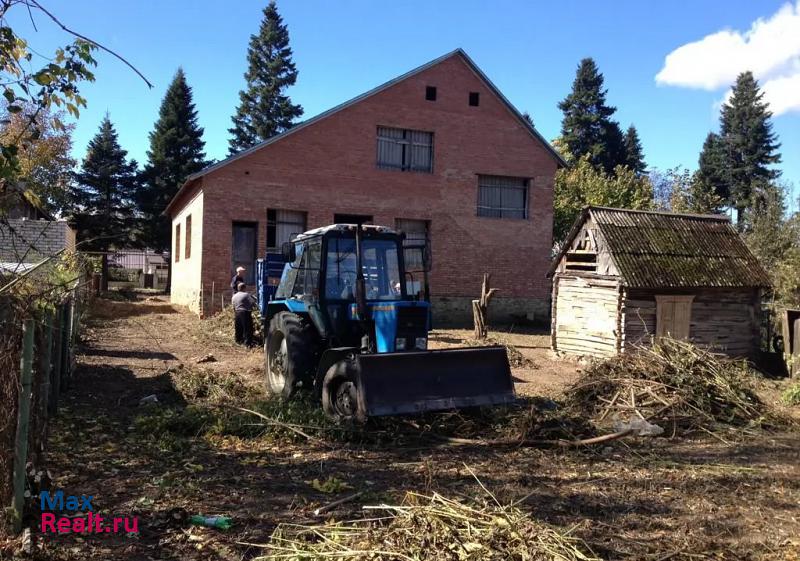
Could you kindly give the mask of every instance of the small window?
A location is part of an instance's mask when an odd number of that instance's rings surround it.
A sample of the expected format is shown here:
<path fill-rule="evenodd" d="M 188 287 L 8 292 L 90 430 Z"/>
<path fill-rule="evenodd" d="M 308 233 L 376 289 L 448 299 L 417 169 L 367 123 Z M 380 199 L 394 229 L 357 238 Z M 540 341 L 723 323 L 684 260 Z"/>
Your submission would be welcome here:
<path fill-rule="evenodd" d="M 433 146 L 433 133 L 429 132 L 385 127 L 379 126 L 377 130 L 377 166 L 382 169 L 394 169 L 404 171 L 432 172 Z"/>
<path fill-rule="evenodd" d="M 188 260 L 191 256 L 192 229 L 192 219 L 191 215 L 187 215 L 186 219 L 185 234 L 185 253 L 184 258 Z"/>
<path fill-rule="evenodd" d="M 307 215 L 305 212 L 285 210 L 267 209 L 267 248 L 273 250 L 280 249 L 283 243 L 291 240 L 293 236 L 307 231 Z"/>
<path fill-rule="evenodd" d="M 470 92 L 469 95 L 469 105 L 472 106 L 479 106 L 479 92 Z"/>
<path fill-rule="evenodd" d="M 180 224 L 175 225 L 175 255 L 174 259 L 176 263 L 180 261 L 181 234 Z"/>
<path fill-rule="evenodd" d="M 691 314 L 693 295 L 656 295 L 656 338 L 667 337 L 683 340 L 688 340 L 690 335 Z"/>
<path fill-rule="evenodd" d="M 425 95 L 426 100 L 431 101 L 436 101 L 437 97 L 437 88 L 433 86 L 427 86 L 426 89 L 426 97 Z"/>
<path fill-rule="evenodd" d="M 429 242 L 429 222 L 425 220 L 404 219 L 398 218 L 396 221 L 396 229 L 405 234 L 404 246 L 412 247 L 427 246 Z M 404 252 L 404 256 L 405 266 L 407 271 L 420 271 L 424 269 L 423 257 L 423 253 L 417 250 Z"/>
<path fill-rule="evenodd" d="M 527 218 L 528 196 L 528 180 L 524 178 L 478 175 L 478 196 L 477 215 L 483 217 L 522 219 Z"/>

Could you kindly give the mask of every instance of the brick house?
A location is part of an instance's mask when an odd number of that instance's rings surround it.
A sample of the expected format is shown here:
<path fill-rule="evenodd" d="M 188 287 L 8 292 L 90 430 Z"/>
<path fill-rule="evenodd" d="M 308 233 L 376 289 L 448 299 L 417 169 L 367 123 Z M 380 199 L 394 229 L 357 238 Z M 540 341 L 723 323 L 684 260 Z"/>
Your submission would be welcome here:
<path fill-rule="evenodd" d="M 172 301 L 205 315 L 214 312 L 230 295 L 228 284 L 236 266 L 244 264 L 251 276 L 256 258 L 279 248 L 293 234 L 319 226 L 361 218 L 402 230 L 411 238 L 429 238 L 433 261 L 430 284 L 435 319 L 459 323 L 471 317 L 470 300 L 479 293 L 482 273 L 493 273 L 493 285 L 500 289 L 491 307 L 495 321 L 522 316 L 543 319 L 549 315 L 549 281 L 546 277 L 552 247 L 553 181 L 556 170 L 565 164 L 558 154 L 506 99 L 461 48 L 456 50 L 189 177 L 165 211 L 172 221 Z"/>

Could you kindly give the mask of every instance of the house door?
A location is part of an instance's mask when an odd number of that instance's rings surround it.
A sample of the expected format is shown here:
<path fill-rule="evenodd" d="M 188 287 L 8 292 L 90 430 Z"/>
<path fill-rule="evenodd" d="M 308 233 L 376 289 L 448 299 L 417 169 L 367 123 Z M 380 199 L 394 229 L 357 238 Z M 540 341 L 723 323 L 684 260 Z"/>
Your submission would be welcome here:
<path fill-rule="evenodd" d="M 373 215 L 343 214 L 338 214 L 334 214 L 334 224 L 348 224 L 369 223 L 373 223 Z"/>
<path fill-rule="evenodd" d="M 245 267 L 246 271 L 244 277 L 245 283 L 250 287 L 254 286 L 255 272 L 255 265 L 257 249 L 257 223 L 251 222 L 233 222 L 231 277 L 234 274 L 237 267 L 241 266 Z"/>
<path fill-rule="evenodd" d="M 688 340 L 690 333 L 691 309 L 694 296 L 690 295 L 656 295 L 657 310 L 656 319 L 656 338 L 667 336 L 675 339 L 684 340 Z"/>

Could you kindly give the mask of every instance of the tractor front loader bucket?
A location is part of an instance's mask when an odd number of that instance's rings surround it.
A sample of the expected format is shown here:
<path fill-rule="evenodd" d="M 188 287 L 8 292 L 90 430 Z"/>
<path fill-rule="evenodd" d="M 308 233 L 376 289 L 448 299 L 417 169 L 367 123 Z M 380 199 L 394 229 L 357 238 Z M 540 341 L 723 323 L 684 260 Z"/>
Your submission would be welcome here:
<path fill-rule="evenodd" d="M 499 346 L 396 353 L 358 355 L 356 360 L 358 367 L 357 383 L 359 406 L 368 416 L 394 415 L 477 406 L 511 403 L 516 399 L 510 368 L 505 348 Z"/>

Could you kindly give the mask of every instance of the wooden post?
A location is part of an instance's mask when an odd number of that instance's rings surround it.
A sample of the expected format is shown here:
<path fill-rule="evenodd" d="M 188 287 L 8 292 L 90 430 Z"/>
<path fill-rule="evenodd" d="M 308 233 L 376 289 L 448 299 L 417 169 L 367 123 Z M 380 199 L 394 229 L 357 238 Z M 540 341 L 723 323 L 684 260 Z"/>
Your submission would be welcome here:
<path fill-rule="evenodd" d="M 63 352 L 62 348 L 63 340 L 63 320 L 64 314 L 63 305 L 59 305 L 55 317 L 54 330 L 53 368 L 51 373 L 50 392 L 48 403 L 48 410 L 50 415 L 54 415 L 57 411 L 59 396 L 60 398 L 61 379 L 61 375 L 63 364 Z"/>
<path fill-rule="evenodd" d="M 21 380 L 18 403 L 18 413 L 13 470 L 13 499 L 12 508 L 14 533 L 21 530 L 23 513 L 28 443 L 28 436 L 30 420 L 30 414 L 34 333 L 34 322 L 31 318 L 23 322 L 23 345 L 21 362 L 20 366 Z"/>
<path fill-rule="evenodd" d="M 72 316 L 73 310 L 71 300 L 64 303 L 64 314 L 62 317 L 62 354 L 61 377 L 60 382 L 61 386 L 61 390 L 69 388 L 69 381 L 71 374 L 71 359 L 70 344 L 71 336 Z"/>
<path fill-rule="evenodd" d="M 49 407 L 52 363 L 53 329 L 54 315 L 50 312 L 46 312 L 44 316 L 42 341 L 43 347 L 40 352 L 40 363 L 39 368 L 42 386 L 40 390 L 39 412 L 42 416 L 43 420 L 47 418 Z"/>
<path fill-rule="evenodd" d="M 486 272 L 483 276 L 480 299 L 472 301 L 474 324 L 474 335 L 475 339 L 481 340 L 486 338 L 488 333 L 488 308 L 491 298 L 498 289 L 494 288 L 490 288 L 491 275 Z"/>

